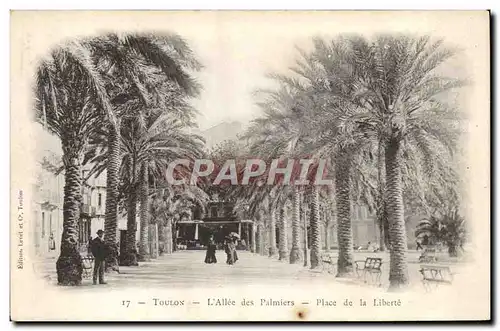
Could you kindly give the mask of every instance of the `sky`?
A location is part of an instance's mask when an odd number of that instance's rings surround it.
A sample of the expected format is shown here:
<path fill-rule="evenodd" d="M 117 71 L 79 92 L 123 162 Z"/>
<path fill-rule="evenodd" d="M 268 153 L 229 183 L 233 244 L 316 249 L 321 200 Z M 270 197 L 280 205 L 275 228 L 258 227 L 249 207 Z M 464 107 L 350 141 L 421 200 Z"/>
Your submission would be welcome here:
<path fill-rule="evenodd" d="M 447 39 L 464 47 L 461 36 L 438 25 L 445 19 L 426 15 L 413 14 L 414 25 L 402 14 L 389 16 L 373 13 L 361 13 L 355 18 L 352 13 L 343 15 L 321 12 L 304 13 L 280 12 L 259 13 L 253 12 L 242 13 L 228 12 L 205 12 L 191 14 L 186 20 L 190 20 L 189 24 L 176 26 L 173 30 L 187 40 L 204 67 L 197 77 L 204 87 L 200 97 L 192 102 L 200 112 L 198 124 L 201 131 L 223 122 L 239 121 L 244 125 L 260 114 L 260 110 L 255 104 L 256 99 L 252 94 L 256 89 L 272 86 L 272 81 L 264 76 L 268 73 L 273 72 L 286 73 L 296 60 L 298 55 L 295 47 L 311 49 L 313 36 L 333 37 L 340 33 L 364 32 L 368 34 L 389 31 L 427 33 Z M 451 66 L 450 73 L 454 74 L 462 70 L 463 59 Z M 172 21 L 181 20 L 182 14 L 173 14 Z M 461 18 L 457 16 L 449 19 L 455 21 Z"/>
<path fill-rule="evenodd" d="M 474 48 L 485 43 L 478 21 L 485 18 L 465 12 L 460 13 L 418 12 L 333 12 L 323 11 L 301 12 L 284 11 L 266 12 L 251 11 L 243 12 L 222 11 L 160 12 L 151 11 L 129 12 L 38 12 L 30 14 L 17 21 L 19 34 L 24 33 L 20 39 L 24 51 L 21 57 L 30 57 L 31 63 L 60 40 L 112 31 L 148 31 L 174 32 L 185 38 L 205 68 L 196 75 L 203 87 L 202 95 L 192 103 L 199 110 L 198 125 L 202 131 L 222 122 L 238 121 L 245 125 L 260 114 L 260 110 L 255 104 L 255 97 L 251 95 L 256 89 L 271 86 L 272 82 L 265 77 L 266 73 L 274 72 L 285 73 L 297 58 L 296 46 L 307 49 L 312 47 L 312 36 L 331 38 L 341 33 L 361 33 L 368 36 L 377 33 L 397 32 L 425 34 L 441 37 L 466 49 L 469 56 L 477 58 L 478 54 Z M 450 72 L 454 73 L 465 63 L 462 59 Z M 474 77 L 474 61 L 468 61 L 472 68 L 471 73 Z M 49 20 L 46 15 L 51 15 Z"/>

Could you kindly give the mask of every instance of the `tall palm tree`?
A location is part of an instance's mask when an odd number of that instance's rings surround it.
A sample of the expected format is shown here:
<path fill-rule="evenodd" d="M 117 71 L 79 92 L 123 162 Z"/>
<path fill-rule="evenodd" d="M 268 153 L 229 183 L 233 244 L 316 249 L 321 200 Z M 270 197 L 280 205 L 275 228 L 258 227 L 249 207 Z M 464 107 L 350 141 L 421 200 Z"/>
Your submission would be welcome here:
<path fill-rule="evenodd" d="M 149 186 L 152 181 L 157 182 L 163 180 L 165 170 L 170 162 L 179 158 L 193 159 L 201 155 L 201 148 L 204 142 L 202 138 L 194 134 L 188 133 L 186 129 L 190 122 L 179 118 L 177 113 L 169 111 L 155 111 L 149 113 L 143 112 L 139 115 L 126 116 L 122 117 L 121 152 L 121 180 L 126 183 L 125 187 L 128 194 L 126 252 L 122 252 L 120 262 L 124 265 L 136 265 L 136 219 L 137 201 L 140 200 L 141 204 L 140 212 L 141 228 L 140 236 L 142 245 L 138 248 L 141 255 L 147 258 L 147 238 L 148 218 Z M 106 150 L 92 159 L 97 166 L 93 169 L 97 172 L 105 170 L 107 157 Z M 184 111 L 183 115 L 187 116 L 190 111 Z"/>
<path fill-rule="evenodd" d="M 455 149 L 456 140 L 458 132 L 456 123 L 460 117 L 455 110 L 447 105 L 450 90 L 463 86 L 463 80 L 446 77 L 438 68 L 455 54 L 454 50 L 445 46 L 442 40 L 433 41 L 429 36 L 417 37 L 401 35 L 380 35 L 371 40 L 360 36 L 340 37 L 330 48 L 323 44 L 323 63 L 331 63 L 328 57 L 341 58 L 335 67 L 331 65 L 328 70 L 332 73 L 326 83 L 331 93 L 345 102 L 358 107 L 358 125 L 366 131 L 370 131 L 384 142 L 385 162 L 385 202 L 391 247 L 390 252 L 390 289 L 405 288 L 409 282 L 406 257 L 407 247 L 404 218 L 403 190 L 404 186 L 404 152 L 413 152 L 426 166 L 430 174 L 438 168 L 439 163 L 448 162 Z M 354 87 L 357 91 L 353 96 Z M 340 53 L 348 56 L 339 56 Z"/>
<path fill-rule="evenodd" d="M 129 95 L 134 94 L 138 95 L 145 106 L 149 106 L 160 98 L 150 96 L 158 93 L 154 84 L 146 84 L 152 66 L 159 69 L 165 78 L 178 84 L 188 95 L 196 95 L 198 87 L 185 68 L 198 70 L 202 67 L 193 56 L 191 50 L 185 41 L 177 35 L 141 34 L 126 34 L 120 35 L 114 33 L 89 40 L 87 44 L 105 76 L 112 76 L 111 83 L 118 77 L 127 82 L 129 87 L 125 90 L 118 90 L 112 99 L 114 111 L 108 115 L 109 122 L 107 140 L 108 153 L 107 170 L 107 184 L 105 216 L 105 241 L 113 248 L 116 240 L 118 192 L 120 161 L 120 130 L 123 105 L 129 100 Z M 111 259 L 109 263 L 116 263 Z"/>
<path fill-rule="evenodd" d="M 63 215 L 63 229 L 61 241 L 61 252 L 56 264 L 59 285 L 80 285 L 82 278 L 82 261 L 78 249 L 78 222 L 80 218 L 81 190 L 82 177 L 81 165 L 89 136 L 93 134 L 94 130 L 102 124 L 100 111 L 112 112 L 107 96 L 102 79 L 92 61 L 91 55 L 81 42 L 76 41 L 54 49 L 49 56 L 41 62 L 36 71 L 35 95 L 36 99 L 36 120 L 43 124 L 48 130 L 58 136 L 62 143 L 64 172 L 65 177 Z"/>

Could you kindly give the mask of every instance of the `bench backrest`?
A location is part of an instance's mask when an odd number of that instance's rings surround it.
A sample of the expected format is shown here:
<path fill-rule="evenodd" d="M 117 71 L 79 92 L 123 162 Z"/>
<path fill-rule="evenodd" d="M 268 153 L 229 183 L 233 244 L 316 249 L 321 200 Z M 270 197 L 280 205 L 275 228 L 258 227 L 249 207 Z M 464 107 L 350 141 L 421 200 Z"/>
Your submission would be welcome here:
<path fill-rule="evenodd" d="M 382 263 L 382 259 L 380 258 L 370 258 L 370 257 L 365 260 L 365 270 L 366 268 L 371 269 L 380 269 Z"/>
<path fill-rule="evenodd" d="M 420 271 L 426 280 L 427 279 L 448 280 L 452 280 L 452 275 L 450 267 L 446 266 L 421 265 Z"/>

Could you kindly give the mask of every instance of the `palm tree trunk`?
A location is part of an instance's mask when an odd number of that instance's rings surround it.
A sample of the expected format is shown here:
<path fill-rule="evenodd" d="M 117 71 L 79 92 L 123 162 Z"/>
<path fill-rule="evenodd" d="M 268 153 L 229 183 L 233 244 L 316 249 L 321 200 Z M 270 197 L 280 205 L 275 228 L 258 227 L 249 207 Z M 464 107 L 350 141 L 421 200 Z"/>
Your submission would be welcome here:
<path fill-rule="evenodd" d="M 177 250 L 177 225 L 175 221 L 173 219 L 171 223 L 172 242 L 172 252 L 178 251 Z"/>
<path fill-rule="evenodd" d="M 271 207 L 270 219 L 269 230 L 269 257 L 271 257 L 275 256 L 278 250 L 277 248 L 276 241 L 276 210 L 273 205 L 273 207 Z"/>
<path fill-rule="evenodd" d="M 384 171 L 385 173 L 384 147 L 381 140 L 379 141 L 378 150 L 377 164 L 378 168 L 378 194 L 377 201 L 378 199 L 377 210 L 377 221 L 379 229 L 379 245 L 380 251 L 385 251 L 386 242 L 387 234 L 385 229 L 387 222 L 387 217 L 385 209 L 385 194 L 384 196 L 385 188 L 385 180 Z"/>
<path fill-rule="evenodd" d="M 166 230 L 165 221 L 163 218 L 158 224 L 158 239 L 159 243 L 158 248 L 158 252 L 160 256 L 164 255 L 166 248 Z"/>
<path fill-rule="evenodd" d="M 292 206 L 293 210 L 292 211 L 292 246 L 290 254 L 290 264 L 294 264 L 301 261 L 300 236 L 300 195 L 298 186 L 293 186 Z"/>
<path fill-rule="evenodd" d="M 301 221 L 303 228 L 303 232 L 302 230 L 304 248 L 303 252 L 304 256 L 303 261 L 303 266 L 307 266 L 309 262 L 308 261 L 308 250 L 309 246 L 308 239 L 308 227 L 307 212 L 305 202 L 303 198 L 305 197 L 301 196 L 299 202 L 300 200 L 300 207 Z"/>
<path fill-rule="evenodd" d="M 157 223 L 154 224 L 149 224 L 149 235 L 148 233 L 149 245 L 150 249 L 149 250 L 151 259 L 156 259 L 158 256 L 158 238 Z"/>
<path fill-rule="evenodd" d="M 106 259 L 106 270 L 113 268 L 118 264 L 117 258 L 118 254 L 116 250 L 117 220 L 118 188 L 119 178 L 120 156 L 119 154 L 120 150 L 119 127 L 115 127 L 111 125 L 109 126 L 108 143 L 108 156 L 106 173 L 107 181 L 105 211 L 105 221 L 104 225 L 105 239 L 106 244 L 110 250 L 110 253 Z"/>
<path fill-rule="evenodd" d="M 394 289 L 406 287 L 409 282 L 407 261 L 406 257 L 407 251 L 407 239 L 404 219 L 403 190 L 401 168 L 402 159 L 401 142 L 398 138 L 392 138 L 387 142 L 386 151 L 386 191 L 387 189 L 386 204 L 387 214 L 389 226 L 390 250 L 390 288 Z"/>
<path fill-rule="evenodd" d="M 311 192 L 312 196 L 311 203 L 311 212 L 310 216 L 311 232 L 311 242 L 310 259 L 311 269 L 315 269 L 321 266 L 321 239 L 320 222 L 319 199 L 319 187 L 316 185 L 312 185 Z"/>
<path fill-rule="evenodd" d="M 324 231 L 325 235 L 324 246 L 325 251 L 328 252 L 330 248 L 330 242 L 329 227 L 330 223 L 328 217 L 324 225 Z"/>
<path fill-rule="evenodd" d="M 288 259 L 288 247 L 287 234 L 288 236 L 287 229 L 287 224 L 285 216 L 285 209 L 283 206 L 279 211 L 279 260 L 283 260 Z"/>
<path fill-rule="evenodd" d="M 65 152 L 64 158 L 65 162 L 65 177 L 63 215 L 63 226 L 60 255 L 56 263 L 58 282 L 59 285 L 80 285 L 82 280 L 82 259 L 78 249 L 78 224 L 80 217 L 81 187 L 81 165 L 78 156 L 69 157 Z M 70 148 L 63 148 L 65 150 Z"/>
<path fill-rule="evenodd" d="M 137 209 L 137 194 L 136 190 L 135 185 L 129 192 L 127 208 L 127 221 L 126 244 L 126 252 L 120 253 L 120 265 L 127 266 L 138 266 L 137 257 L 136 239 L 137 225 L 136 215 Z M 132 178 L 133 182 L 135 183 L 135 178 Z"/>
<path fill-rule="evenodd" d="M 335 182 L 337 213 L 337 234 L 339 251 L 338 260 L 338 270 L 337 277 L 343 277 L 352 274 L 353 268 L 353 240 L 351 222 L 350 180 L 350 161 L 346 155 L 337 157 L 335 168 Z"/>
<path fill-rule="evenodd" d="M 171 254 L 173 251 L 173 237 L 172 220 L 169 216 L 166 221 L 165 232 L 165 241 L 166 239 L 165 251 L 167 254 Z"/>
<path fill-rule="evenodd" d="M 260 224 L 258 230 L 259 228 L 260 247 L 260 254 L 264 256 L 267 255 L 266 250 L 267 243 L 266 242 L 267 232 L 265 228 L 265 224 Z"/>
<path fill-rule="evenodd" d="M 146 164 L 142 164 L 140 179 L 141 180 L 140 199 L 141 206 L 140 207 L 140 232 L 139 255 L 139 261 L 145 261 L 149 260 L 150 256 L 148 241 L 149 224 L 148 213 L 149 192 L 148 185 L 148 175 L 147 168 Z"/>
<path fill-rule="evenodd" d="M 253 224 L 252 222 L 251 233 L 251 252 L 253 253 L 257 253 L 256 236 L 256 225 L 255 220 Z"/>

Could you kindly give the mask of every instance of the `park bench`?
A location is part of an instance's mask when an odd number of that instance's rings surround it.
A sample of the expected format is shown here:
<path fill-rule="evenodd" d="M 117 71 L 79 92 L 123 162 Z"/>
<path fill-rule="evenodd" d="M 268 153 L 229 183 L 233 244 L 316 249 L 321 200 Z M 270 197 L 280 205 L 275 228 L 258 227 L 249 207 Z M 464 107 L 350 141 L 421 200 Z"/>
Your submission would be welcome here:
<path fill-rule="evenodd" d="M 451 285 L 453 281 L 453 274 L 449 266 L 429 265 L 421 265 L 420 270 L 419 270 L 422 275 L 422 282 L 426 290 L 429 291 L 441 285 Z"/>
<path fill-rule="evenodd" d="M 436 256 L 437 252 L 436 247 L 429 247 L 425 248 L 423 253 L 421 254 L 419 258 L 419 262 L 424 263 L 431 263 L 436 262 L 438 261 L 437 254 Z"/>
<path fill-rule="evenodd" d="M 84 279 L 88 279 L 92 278 L 92 272 L 94 261 L 94 257 L 89 255 L 90 256 L 82 256 L 82 261 L 83 275 L 82 275 Z"/>
<path fill-rule="evenodd" d="M 322 264 L 323 266 L 323 270 L 327 269 L 328 273 L 335 273 L 335 265 L 336 265 L 334 257 L 330 254 L 326 253 L 321 255 Z"/>
<path fill-rule="evenodd" d="M 382 260 L 383 259 L 379 258 L 369 257 L 364 260 L 355 261 L 356 268 L 355 270 L 358 277 L 363 279 L 366 284 L 367 280 L 367 275 L 370 275 L 370 279 L 372 282 L 376 282 L 381 285 L 380 281 L 382 270 L 381 272 Z"/>

